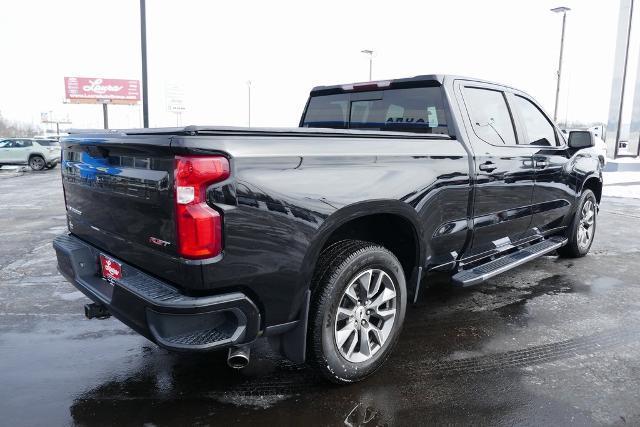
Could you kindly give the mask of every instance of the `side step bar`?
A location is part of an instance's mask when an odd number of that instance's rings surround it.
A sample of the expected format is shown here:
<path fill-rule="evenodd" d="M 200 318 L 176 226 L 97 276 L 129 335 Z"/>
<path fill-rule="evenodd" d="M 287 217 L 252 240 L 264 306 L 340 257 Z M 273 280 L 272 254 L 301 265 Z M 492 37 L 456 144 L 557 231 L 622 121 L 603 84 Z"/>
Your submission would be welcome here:
<path fill-rule="evenodd" d="M 479 284 L 495 276 L 555 250 L 563 246 L 567 243 L 567 239 L 563 237 L 552 237 L 550 238 L 489 262 L 470 269 L 461 271 L 452 277 L 452 281 L 454 286 L 464 287 Z"/>

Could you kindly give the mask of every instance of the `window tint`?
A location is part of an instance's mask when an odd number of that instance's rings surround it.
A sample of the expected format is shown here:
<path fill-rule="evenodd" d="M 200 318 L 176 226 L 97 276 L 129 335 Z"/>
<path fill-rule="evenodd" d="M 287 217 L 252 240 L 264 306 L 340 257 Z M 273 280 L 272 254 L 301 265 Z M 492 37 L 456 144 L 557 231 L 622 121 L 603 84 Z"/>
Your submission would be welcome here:
<path fill-rule="evenodd" d="M 514 96 L 515 104 L 521 117 L 527 133 L 527 140 L 521 143 L 532 145 L 551 146 L 557 146 L 556 133 L 553 126 L 538 108 L 531 101 L 519 96 Z"/>
<path fill-rule="evenodd" d="M 22 144 L 22 147 L 31 147 L 33 145 L 32 142 L 33 141 L 27 140 L 21 140 Z"/>
<path fill-rule="evenodd" d="M 37 140 L 37 143 L 42 146 L 46 146 L 51 147 L 58 146 L 60 145 L 58 141 L 52 140 Z"/>
<path fill-rule="evenodd" d="M 503 93 L 499 91 L 475 88 L 464 88 L 465 100 L 474 131 L 479 138 L 488 143 L 495 145 L 512 145 L 516 144 L 516 140 L 514 128 L 511 116 Z"/>
<path fill-rule="evenodd" d="M 0 141 L 0 148 L 8 148 L 12 146 L 12 141 L 10 140 L 3 140 L 5 141 Z"/>
<path fill-rule="evenodd" d="M 332 95 L 313 97 L 310 100 L 305 117 L 303 125 L 305 127 L 334 128 L 337 129 L 344 129 L 348 127 L 349 97 L 342 94 L 337 95 Z"/>
<path fill-rule="evenodd" d="M 440 86 L 426 88 L 392 89 L 371 93 L 371 97 L 367 100 L 368 92 L 363 92 L 324 96 L 312 97 L 303 122 L 303 127 L 322 127 L 359 129 L 406 132 L 448 134 L 448 130 L 442 94 Z"/>

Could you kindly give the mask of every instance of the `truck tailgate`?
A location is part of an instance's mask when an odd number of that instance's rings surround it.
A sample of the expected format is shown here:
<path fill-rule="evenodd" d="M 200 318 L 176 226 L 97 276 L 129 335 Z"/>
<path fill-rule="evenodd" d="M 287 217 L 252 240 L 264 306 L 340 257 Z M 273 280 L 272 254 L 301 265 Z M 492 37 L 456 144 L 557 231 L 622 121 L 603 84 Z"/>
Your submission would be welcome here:
<path fill-rule="evenodd" d="M 117 254 L 120 258 L 151 270 L 175 282 L 185 273 L 177 262 L 175 214 L 173 191 L 174 157 L 171 148 L 171 137 L 166 135 L 121 135 L 112 137 L 97 137 L 67 138 L 63 143 L 62 177 L 70 231 L 77 236 L 108 252 Z M 199 278 L 200 273 L 192 272 Z"/>

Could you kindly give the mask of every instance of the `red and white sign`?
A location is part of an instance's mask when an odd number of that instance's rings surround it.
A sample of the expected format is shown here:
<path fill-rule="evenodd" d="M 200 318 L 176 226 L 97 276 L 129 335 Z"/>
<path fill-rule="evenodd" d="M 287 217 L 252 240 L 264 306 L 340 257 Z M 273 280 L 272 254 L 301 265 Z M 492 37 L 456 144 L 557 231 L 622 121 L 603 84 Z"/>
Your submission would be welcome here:
<path fill-rule="evenodd" d="M 65 77 L 65 97 L 71 102 L 108 103 L 121 103 L 134 104 L 140 102 L 140 84 L 138 80 L 111 79 L 79 77 Z"/>
<path fill-rule="evenodd" d="M 118 280 L 122 278 L 122 271 L 121 264 L 109 258 L 104 255 L 100 254 L 100 259 L 102 274 L 105 279 L 109 279 Z"/>

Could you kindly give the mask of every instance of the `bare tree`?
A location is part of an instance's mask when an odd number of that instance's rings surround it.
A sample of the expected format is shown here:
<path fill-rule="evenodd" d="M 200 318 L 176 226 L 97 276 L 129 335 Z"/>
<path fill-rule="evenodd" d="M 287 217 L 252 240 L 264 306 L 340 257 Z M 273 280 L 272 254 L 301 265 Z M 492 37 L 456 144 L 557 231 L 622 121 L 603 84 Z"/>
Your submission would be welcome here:
<path fill-rule="evenodd" d="M 40 133 L 40 129 L 29 124 L 22 123 L 14 121 L 10 121 L 4 118 L 0 111 L 0 137 L 31 137 L 36 135 Z"/>

